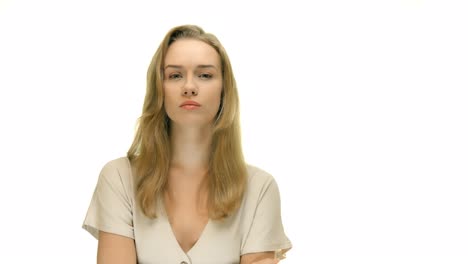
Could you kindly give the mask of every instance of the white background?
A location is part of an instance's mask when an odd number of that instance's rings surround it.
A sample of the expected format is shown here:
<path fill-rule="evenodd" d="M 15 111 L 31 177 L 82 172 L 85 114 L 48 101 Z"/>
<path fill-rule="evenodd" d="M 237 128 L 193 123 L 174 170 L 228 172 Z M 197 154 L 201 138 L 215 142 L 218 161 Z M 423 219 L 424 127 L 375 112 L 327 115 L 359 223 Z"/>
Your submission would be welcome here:
<path fill-rule="evenodd" d="M 0 0 L 0 96 L 1 242 L 0 263 L 94 263 L 97 243 L 81 226 L 100 170 L 107 161 L 124 155 L 131 144 L 136 120 L 140 113 L 145 89 L 145 76 L 150 59 L 165 34 L 171 27 L 182 24 L 197 24 L 218 36 L 230 55 L 240 90 L 244 150 L 247 161 L 272 173 L 280 186 L 284 227 L 294 246 L 283 263 L 412 263 L 468 263 L 468 39 L 468 9 L 465 1 L 396 0 L 392 1 L 304 1 L 253 1 L 231 4 L 220 1 L 42 1 Z"/>

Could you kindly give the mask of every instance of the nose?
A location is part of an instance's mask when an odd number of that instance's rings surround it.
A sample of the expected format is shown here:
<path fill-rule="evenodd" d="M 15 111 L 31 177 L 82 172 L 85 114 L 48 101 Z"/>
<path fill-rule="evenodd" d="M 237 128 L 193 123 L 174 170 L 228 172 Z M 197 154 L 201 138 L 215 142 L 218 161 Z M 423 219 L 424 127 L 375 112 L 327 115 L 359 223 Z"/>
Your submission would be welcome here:
<path fill-rule="evenodd" d="M 198 94 L 198 89 L 192 78 L 187 78 L 187 80 L 184 85 L 182 91 L 182 96 L 190 97 L 193 96 L 197 96 Z"/>
<path fill-rule="evenodd" d="M 187 89 L 183 91 L 183 95 L 186 96 L 194 96 L 198 95 L 198 92 L 196 90 L 192 89 Z"/>

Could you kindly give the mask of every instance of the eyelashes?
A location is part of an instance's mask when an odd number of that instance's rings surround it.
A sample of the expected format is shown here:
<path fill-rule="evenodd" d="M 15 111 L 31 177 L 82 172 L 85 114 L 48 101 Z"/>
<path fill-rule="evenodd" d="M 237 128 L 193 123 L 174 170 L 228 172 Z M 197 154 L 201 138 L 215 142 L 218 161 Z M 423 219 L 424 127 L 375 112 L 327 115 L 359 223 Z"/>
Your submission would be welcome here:
<path fill-rule="evenodd" d="M 198 74 L 197 77 L 202 80 L 209 80 L 213 78 L 213 74 L 209 73 L 200 73 L 202 74 Z M 173 74 L 169 74 L 168 77 L 169 80 L 179 80 L 183 78 L 183 75 L 180 73 L 171 73 Z"/>
<path fill-rule="evenodd" d="M 201 74 L 200 73 L 199 78 L 203 79 L 207 80 L 205 79 L 210 79 L 214 76 L 212 74 L 206 73 L 202 73 L 204 74 Z"/>
<path fill-rule="evenodd" d="M 169 80 L 177 80 L 182 78 L 182 75 L 177 73 L 173 73 L 175 74 L 170 74 L 168 77 Z"/>

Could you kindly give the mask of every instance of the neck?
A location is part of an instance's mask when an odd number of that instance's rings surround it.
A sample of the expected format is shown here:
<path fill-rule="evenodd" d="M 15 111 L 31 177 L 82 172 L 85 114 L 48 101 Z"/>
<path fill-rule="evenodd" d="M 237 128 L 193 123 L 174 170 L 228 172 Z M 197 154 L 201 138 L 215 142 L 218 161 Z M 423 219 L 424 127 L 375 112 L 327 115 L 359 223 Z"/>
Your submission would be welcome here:
<path fill-rule="evenodd" d="M 207 170 L 209 162 L 212 138 L 212 129 L 208 127 L 181 127 L 175 124 L 172 124 L 170 133 L 171 151 L 171 167 L 186 170 Z"/>
<path fill-rule="evenodd" d="M 207 195 L 207 175 L 211 148 L 212 132 L 211 128 L 204 129 L 191 127 L 181 127 L 171 123 L 170 139 L 171 145 L 171 160 L 168 178 L 168 185 L 166 191 L 166 201 L 170 203 L 172 202 L 181 203 L 191 203 L 195 202 L 199 208 L 205 208 Z"/>

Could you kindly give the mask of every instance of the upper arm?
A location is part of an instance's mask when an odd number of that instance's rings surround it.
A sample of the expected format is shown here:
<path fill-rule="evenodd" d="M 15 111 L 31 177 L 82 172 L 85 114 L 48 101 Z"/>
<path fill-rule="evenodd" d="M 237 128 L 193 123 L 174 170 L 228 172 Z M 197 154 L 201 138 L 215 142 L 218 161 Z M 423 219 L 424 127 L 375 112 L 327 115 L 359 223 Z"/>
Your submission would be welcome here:
<path fill-rule="evenodd" d="M 251 264 L 258 261 L 267 259 L 271 259 L 273 261 L 274 257 L 274 252 L 272 251 L 269 252 L 251 253 L 242 255 L 240 261 L 241 259 L 240 264 Z M 276 263 L 277 262 L 270 262 L 272 263 Z"/>
<path fill-rule="evenodd" d="M 272 252 L 279 250 L 286 251 L 293 246 L 285 234 L 282 223 L 281 210 L 281 205 L 279 189 L 275 180 L 271 176 L 266 180 L 260 181 L 260 183 L 256 183 L 258 191 L 253 194 L 252 197 L 247 198 L 248 201 L 247 210 L 254 212 L 245 220 L 248 221 L 248 228 L 245 233 L 245 238 L 242 246 L 241 247 L 241 255 L 248 253 Z"/>
<path fill-rule="evenodd" d="M 101 231 L 99 233 L 98 247 L 97 260 L 97 264 L 136 264 L 137 262 L 136 252 L 134 240 L 127 237 L 105 232 Z"/>
<path fill-rule="evenodd" d="M 128 168 L 123 164 L 123 160 L 119 159 L 110 162 L 105 165 L 101 171 L 92 199 L 83 224 L 83 228 L 88 231 L 97 239 L 99 235 L 99 231 L 116 234 L 134 239 L 133 213 L 134 209 L 134 198 L 132 180 L 131 174 Z"/>

